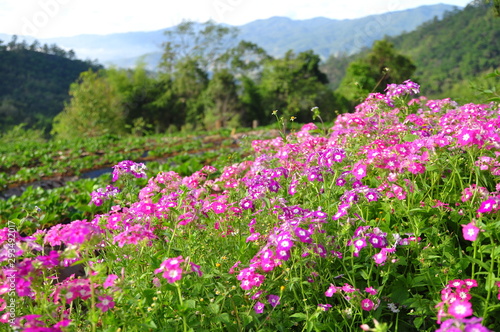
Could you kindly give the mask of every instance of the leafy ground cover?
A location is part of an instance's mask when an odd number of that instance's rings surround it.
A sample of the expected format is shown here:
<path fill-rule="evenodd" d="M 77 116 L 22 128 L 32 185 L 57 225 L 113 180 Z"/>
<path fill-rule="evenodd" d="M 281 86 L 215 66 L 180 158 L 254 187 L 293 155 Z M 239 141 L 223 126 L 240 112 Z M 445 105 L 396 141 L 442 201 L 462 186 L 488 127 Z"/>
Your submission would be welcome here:
<path fill-rule="evenodd" d="M 116 165 L 109 183 L 91 193 L 88 200 L 102 211 L 89 220 L 78 220 L 25 234 L 17 230 L 20 223 L 9 222 L 1 231 L 2 252 L 1 323 L 25 331 L 456 331 L 498 331 L 500 326 L 499 264 L 500 110 L 497 104 L 460 106 L 450 100 L 431 100 L 408 97 L 418 92 L 418 85 L 412 82 L 388 86 L 385 94 L 372 94 L 350 114 L 340 115 L 327 133 L 309 123 L 293 134 L 268 140 L 253 140 L 253 158 L 216 167 L 207 164 L 187 177 L 173 171 L 163 171 L 148 177 L 146 165 L 125 159 Z M 77 267 L 80 273 L 66 277 Z"/>
<path fill-rule="evenodd" d="M 23 140 L 11 141 L 0 146 L 0 190 L 10 188 L 29 183 L 42 179 L 50 179 L 56 177 L 65 177 L 77 175 L 94 170 L 112 166 L 122 160 L 130 159 L 143 162 L 172 157 L 182 154 L 195 154 L 231 146 L 236 147 L 236 139 L 228 132 L 203 133 L 198 136 L 188 135 L 158 135 L 141 137 L 131 136 L 122 138 L 112 135 L 74 140 L 53 140 L 46 142 Z"/>

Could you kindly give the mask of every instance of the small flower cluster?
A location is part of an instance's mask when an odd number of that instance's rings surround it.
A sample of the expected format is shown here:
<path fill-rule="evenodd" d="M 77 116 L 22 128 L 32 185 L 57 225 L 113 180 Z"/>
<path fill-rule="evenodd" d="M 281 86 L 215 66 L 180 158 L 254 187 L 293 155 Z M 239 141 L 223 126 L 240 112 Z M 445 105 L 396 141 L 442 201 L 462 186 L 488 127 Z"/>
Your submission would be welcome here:
<path fill-rule="evenodd" d="M 183 273 L 185 273 L 181 264 L 185 262 L 182 256 L 179 256 L 175 258 L 169 258 L 162 262 L 159 268 L 154 271 L 155 274 L 162 273 L 162 276 L 170 283 L 174 283 L 182 278 Z M 191 271 L 195 273 L 200 277 L 202 276 L 202 272 L 199 265 L 193 264 L 195 263 L 190 262 Z"/>
<path fill-rule="evenodd" d="M 91 200 L 89 204 L 93 204 L 97 206 L 101 206 L 105 200 L 107 200 L 114 196 L 116 196 L 120 191 L 118 188 L 111 185 L 107 185 L 105 189 L 101 188 L 96 189 L 95 191 L 91 192 Z"/>
<path fill-rule="evenodd" d="M 127 173 L 131 174 L 137 178 L 146 178 L 146 172 L 145 174 L 146 167 L 144 163 L 136 163 L 129 160 L 125 160 L 118 163 L 117 165 L 113 166 L 112 179 L 113 182 L 117 181 L 121 176 Z"/>
<path fill-rule="evenodd" d="M 385 90 L 386 92 L 386 96 L 393 98 L 392 97 L 403 95 L 406 94 L 418 94 L 420 91 L 420 85 L 416 83 L 409 80 L 403 82 L 403 84 L 389 84 Z"/>
<path fill-rule="evenodd" d="M 451 280 L 441 292 L 441 302 L 436 305 L 438 309 L 438 324 L 440 324 L 440 328 L 435 332 L 456 331 L 468 331 L 489 332 L 490 330 L 481 325 L 482 318 L 470 317 L 473 313 L 471 301 L 472 296 L 470 292 L 473 287 L 477 287 L 477 281 L 473 279 L 464 279 L 466 280 L 454 279 L 456 280 Z M 443 318 L 448 318 L 443 322 Z"/>
<path fill-rule="evenodd" d="M 330 286 L 325 293 L 325 297 L 331 297 L 335 294 L 339 294 L 344 297 L 348 301 L 357 300 L 362 310 L 369 311 L 376 310 L 380 304 L 380 300 L 376 296 L 378 292 L 372 287 L 368 287 L 363 291 L 368 294 L 363 296 L 363 293 L 359 290 L 346 283 L 342 286 L 336 286 L 330 283 Z"/>
<path fill-rule="evenodd" d="M 268 304 L 273 308 L 274 308 L 280 304 L 280 296 L 272 294 L 271 294 L 266 297 L 267 299 Z M 258 300 L 254 306 L 254 310 L 256 314 L 261 314 L 263 313 L 265 308 L 265 304 L 259 301 Z M 258 293 L 252 297 L 252 299 L 256 299 L 260 297 L 261 293 Z"/>

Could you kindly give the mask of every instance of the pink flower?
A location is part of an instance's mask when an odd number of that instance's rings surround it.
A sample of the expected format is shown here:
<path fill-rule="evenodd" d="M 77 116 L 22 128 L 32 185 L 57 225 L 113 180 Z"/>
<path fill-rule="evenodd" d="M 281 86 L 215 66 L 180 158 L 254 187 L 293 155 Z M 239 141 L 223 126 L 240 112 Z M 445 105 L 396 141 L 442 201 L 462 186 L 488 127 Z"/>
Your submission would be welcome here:
<path fill-rule="evenodd" d="M 373 257 L 374 260 L 377 265 L 383 265 L 387 259 L 387 255 L 385 250 L 382 249 L 379 253 L 375 254 Z"/>
<path fill-rule="evenodd" d="M 265 304 L 260 302 L 258 302 L 254 305 L 254 309 L 255 313 L 260 314 L 262 314 L 264 310 L 265 306 Z"/>
<path fill-rule="evenodd" d="M 448 309 L 448 313 L 458 319 L 461 319 L 470 316 L 473 312 L 471 303 L 467 301 L 454 301 L 450 306 Z"/>
<path fill-rule="evenodd" d="M 480 207 L 477 211 L 477 212 L 482 213 L 490 212 L 493 208 L 496 202 L 494 199 L 490 198 L 485 201 L 483 201 Z"/>
<path fill-rule="evenodd" d="M 372 287 L 367 287 L 366 289 L 365 287 L 365 292 L 366 292 L 372 295 L 376 295 L 377 294 L 377 290 L 376 290 Z"/>
<path fill-rule="evenodd" d="M 328 297 L 332 297 L 337 291 L 337 287 L 332 284 L 330 284 L 330 286 L 326 292 L 325 291 L 325 296 Z"/>
<path fill-rule="evenodd" d="M 155 274 L 163 272 L 162 276 L 170 283 L 173 283 L 181 279 L 183 271 L 180 265 L 184 260 L 181 255 L 175 258 L 171 258 L 167 259 L 161 263 L 159 268 L 155 270 Z"/>
<path fill-rule="evenodd" d="M 254 233 L 247 237 L 246 242 L 250 242 L 257 241 L 259 239 L 260 235 L 260 233 L 256 232 L 258 233 Z"/>
<path fill-rule="evenodd" d="M 318 308 L 322 309 L 321 310 L 326 312 L 327 311 L 333 306 L 329 304 L 318 304 Z"/>
<path fill-rule="evenodd" d="M 191 270 L 195 273 L 196 273 L 200 278 L 203 274 L 201 270 L 201 267 L 199 265 L 195 264 L 192 262 L 190 262 L 191 268 Z"/>
<path fill-rule="evenodd" d="M 358 162 L 358 163 L 355 164 L 352 170 L 352 173 L 354 177 L 358 180 L 360 180 L 365 177 L 367 173 L 366 170 L 366 165 L 364 165 Z"/>
<path fill-rule="evenodd" d="M 180 268 L 175 268 L 177 269 L 173 269 L 166 271 L 163 273 L 163 277 L 170 283 L 174 283 L 176 281 L 180 280 L 182 277 L 182 269 Z"/>
<path fill-rule="evenodd" d="M 103 284 L 103 288 L 106 288 L 111 287 L 115 285 L 115 280 L 118 279 L 118 276 L 114 274 L 110 274 L 112 275 L 108 275 L 104 283 Z"/>
<path fill-rule="evenodd" d="M 219 202 L 215 202 L 211 204 L 211 208 L 214 213 L 219 214 L 223 213 L 225 212 L 227 207 L 224 203 Z"/>
<path fill-rule="evenodd" d="M 112 309 L 115 305 L 111 296 L 105 295 L 107 296 L 99 296 L 98 298 L 100 302 L 96 304 L 96 307 L 100 308 L 102 311 L 102 312 L 106 312 L 107 310 Z"/>
<path fill-rule="evenodd" d="M 369 299 L 365 299 L 361 301 L 361 308 L 366 311 L 371 311 L 373 309 L 374 305 L 373 301 Z"/>
<path fill-rule="evenodd" d="M 463 229 L 462 228 L 463 234 L 463 236 L 465 240 L 474 241 L 476 240 L 479 233 L 480 229 L 474 225 L 474 222 L 470 222 L 470 223 L 466 225 L 462 225 Z"/>

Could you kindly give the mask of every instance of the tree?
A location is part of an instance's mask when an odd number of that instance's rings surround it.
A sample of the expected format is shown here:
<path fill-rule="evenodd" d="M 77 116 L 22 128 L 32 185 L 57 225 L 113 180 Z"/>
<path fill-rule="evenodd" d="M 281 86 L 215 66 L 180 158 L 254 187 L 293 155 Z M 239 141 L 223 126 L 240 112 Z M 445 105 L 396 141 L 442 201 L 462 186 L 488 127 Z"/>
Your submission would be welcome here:
<path fill-rule="evenodd" d="M 354 61 L 348 66 L 346 74 L 338 91 L 354 103 L 358 102 L 360 97 L 361 99 L 371 92 L 383 92 L 388 84 L 393 83 L 400 83 L 411 78 L 417 68 L 409 58 L 396 52 L 392 43 L 385 40 L 381 40 L 374 43 L 370 52 L 364 57 Z"/>
<path fill-rule="evenodd" d="M 254 43 L 246 41 L 240 41 L 238 45 L 230 49 L 219 57 L 215 67 L 219 69 L 224 68 L 229 69 L 237 79 L 239 79 L 245 76 L 257 80 L 265 62 L 272 60 L 272 57 L 267 54 L 265 50 Z"/>
<path fill-rule="evenodd" d="M 77 82 L 71 84 L 69 92 L 71 97 L 70 102 L 66 104 L 64 110 L 54 118 L 52 133 L 58 137 L 67 139 L 85 136 L 89 137 L 98 136 L 106 134 L 120 134 L 124 132 L 124 126 L 125 114 L 122 101 L 114 86 L 110 83 L 106 77 L 97 72 L 90 70 L 81 74 Z"/>
<path fill-rule="evenodd" d="M 237 34 L 237 29 L 233 27 L 228 27 L 216 24 L 212 21 L 208 21 L 200 25 L 192 21 L 185 21 L 176 26 L 174 30 L 169 30 L 165 31 L 165 36 L 167 37 L 167 41 L 163 43 L 163 49 L 162 60 L 159 67 L 166 72 L 170 73 L 175 70 L 177 63 L 185 61 L 187 57 L 198 62 L 201 69 L 207 71 L 215 66 L 215 62 L 232 45 Z"/>
<path fill-rule="evenodd" d="M 195 128 L 203 124 L 204 112 L 204 104 L 202 94 L 209 82 L 208 73 L 201 68 L 198 61 L 189 57 L 176 64 L 174 72 L 172 76 L 172 87 L 176 100 L 175 109 L 175 113 L 180 123 L 187 124 L 189 128 Z"/>
<path fill-rule="evenodd" d="M 206 108 L 204 119 L 205 127 L 208 129 L 218 129 L 222 127 L 232 126 L 233 127 L 238 125 L 240 121 L 241 104 L 240 103 L 237 91 L 238 90 L 234 75 L 227 69 L 222 69 L 214 73 L 212 78 L 208 84 L 205 94 Z"/>
<path fill-rule="evenodd" d="M 154 74 L 146 70 L 146 66 L 144 62 L 139 62 L 134 69 L 110 69 L 106 71 L 106 76 L 111 84 L 113 85 L 120 96 L 127 116 L 126 121 L 128 127 L 136 134 L 143 134 L 152 128 L 158 133 L 164 130 L 173 124 L 181 126 L 176 122 L 172 94 L 172 81 L 165 77 L 159 78 Z"/>
<path fill-rule="evenodd" d="M 260 85 L 263 97 L 263 102 L 269 113 L 274 110 L 280 110 L 286 119 L 293 115 L 300 121 L 310 121 L 310 109 L 315 106 L 317 98 L 327 87 L 328 80 L 326 76 L 319 68 L 320 58 L 311 51 L 302 52 L 297 55 L 291 51 L 288 51 L 284 58 L 271 60 L 265 64 Z"/>

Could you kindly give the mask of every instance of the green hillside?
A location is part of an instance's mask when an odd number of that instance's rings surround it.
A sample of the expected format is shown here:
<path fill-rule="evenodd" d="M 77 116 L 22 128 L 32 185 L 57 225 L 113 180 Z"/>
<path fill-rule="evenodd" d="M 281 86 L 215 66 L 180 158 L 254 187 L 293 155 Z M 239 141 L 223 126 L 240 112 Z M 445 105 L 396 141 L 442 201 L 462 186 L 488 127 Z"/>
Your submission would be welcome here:
<path fill-rule="evenodd" d="M 420 83 L 427 96 L 431 98 L 444 98 L 449 97 L 459 102 L 477 102 L 484 100 L 470 84 L 486 87 L 493 85 L 496 81 L 484 81 L 484 75 L 500 67 L 500 18 L 496 16 L 489 5 L 482 4 L 478 1 L 461 10 L 456 10 L 446 13 L 442 19 L 435 18 L 422 25 L 415 30 L 395 37 L 387 38 L 394 46 L 395 50 L 401 54 L 410 58 L 417 68 L 412 78 Z M 365 49 L 355 54 L 331 57 L 322 65 L 322 69 L 327 75 L 332 89 L 338 88 L 350 64 L 357 59 L 365 58 L 371 50 Z"/>
<path fill-rule="evenodd" d="M 0 47 L 0 131 L 20 123 L 25 123 L 29 126 L 35 126 L 39 128 L 45 128 L 49 125 L 55 115 L 62 111 L 64 104 L 69 98 L 68 92 L 70 84 L 78 78 L 80 73 L 92 68 L 100 67 L 90 62 L 74 59 L 74 55 L 71 51 L 67 53 L 54 46 L 45 50 L 36 51 L 28 49 L 21 44 L 12 45 Z"/>
<path fill-rule="evenodd" d="M 422 86 L 422 90 L 430 96 L 441 98 L 448 97 L 466 100 L 474 97 L 474 91 L 469 88 L 469 82 L 479 79 L 486 73 L 500 67 L 500 18 L 496 17 L 490 7 L 482 4 L 469 5 L 462 10 L 450 13 L 441 20 L 435 19 L 423 25 L 416 30 L 396 37 L 391 40 L 401 53 L 410 57 L 417 66 L 417 70 L 415 74 Z"/>

